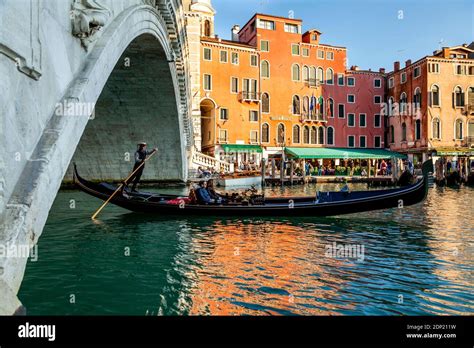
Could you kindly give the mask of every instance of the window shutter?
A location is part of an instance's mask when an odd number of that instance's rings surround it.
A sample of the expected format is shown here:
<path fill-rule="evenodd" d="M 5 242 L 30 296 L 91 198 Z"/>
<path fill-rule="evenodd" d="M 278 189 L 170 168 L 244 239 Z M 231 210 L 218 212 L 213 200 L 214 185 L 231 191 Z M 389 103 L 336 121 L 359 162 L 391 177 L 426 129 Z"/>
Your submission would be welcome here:
<path fill-rule="evenodd" d="M 456 96 L 454 92 L 452 94 L 452 103 L 454 109 L 456 106 Z"/>
<path fill-rule="evenodd" d="M 430 91 L 428 94 L 428 105 L 431 107 L 433 104 L 433 93 Z"/>

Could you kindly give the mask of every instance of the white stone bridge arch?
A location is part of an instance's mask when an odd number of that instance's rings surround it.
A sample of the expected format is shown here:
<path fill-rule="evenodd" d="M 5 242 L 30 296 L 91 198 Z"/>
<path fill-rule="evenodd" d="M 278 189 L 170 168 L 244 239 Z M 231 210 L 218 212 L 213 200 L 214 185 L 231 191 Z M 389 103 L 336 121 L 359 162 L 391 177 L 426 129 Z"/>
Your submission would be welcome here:
<path fill-rule="evenodd" d="M 0 97 L 1 119 L 0 128 L 0 245 L 11 247 L 36 244 L 47 219 L 48 213 L 63 179 L 69 177 L 68 168 L 73 157 L 84 175 L 102 179 L 122 179 L 130 170 L 133 163 L 126 160 L 126 151 L 133 153 L 137 141 L 143 140 L 159 148 L 159 153 L 147 167 L 148 178 L 185 181 L 193 144 L 193 137 L 190 116 L 190 97 L 188 55 L 183 9 L 180 0 L 72 0 L 66 1 L 20 0 L 0 3 L 0 86 L 2 90 Z M 22 306 L 16 296 L 25 270 L 27 257 L 6 257 L 0 253 L 0 314 L 13 314 Z M 95 105 L 94 116 L 78 115 L 76 106 Z"/>

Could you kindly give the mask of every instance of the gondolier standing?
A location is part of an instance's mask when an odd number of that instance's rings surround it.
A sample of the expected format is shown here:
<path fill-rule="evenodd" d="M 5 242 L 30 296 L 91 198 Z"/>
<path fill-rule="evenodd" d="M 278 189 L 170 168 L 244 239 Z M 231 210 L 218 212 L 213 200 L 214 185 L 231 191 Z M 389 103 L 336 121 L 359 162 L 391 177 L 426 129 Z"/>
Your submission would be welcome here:
<path fill-rule="evenodd" d="M 136 187 L 140 180 L 144 170 L 145 166 L 144 162 L 149 155 L 157 151 L 156 147 L 153 150 L 149 151 L 146 149 L 147 145 L 145 142 L 140 142 L 134 156 L 135 160 L 135 165 L 134 163 L 133 172 L 143 163 L 143 164 L 137 171 L 134 175 L 129 178 L 125 183 L 127 187 L 129 183 L 133 181 L 132 192 L 136 192 Z"/>

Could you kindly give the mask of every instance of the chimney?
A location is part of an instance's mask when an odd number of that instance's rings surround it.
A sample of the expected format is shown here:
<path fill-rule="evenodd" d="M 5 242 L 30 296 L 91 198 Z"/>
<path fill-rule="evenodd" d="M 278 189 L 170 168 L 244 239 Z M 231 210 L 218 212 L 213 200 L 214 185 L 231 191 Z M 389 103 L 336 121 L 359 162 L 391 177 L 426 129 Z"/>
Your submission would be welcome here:
<path fill-rule="evenodd" d="M 394 64 L 394 70 L 395 72 L 400 70 L 400 63 L 399 61 L 395 61 Z"/>
<path fill-rule="evenodd" d="M 384 74 L 385 72 L 385 68 L 381 68 L 380 67 L 379 72 Z"/>
<path fill-rule="evenodd" d="M 412 61 L 409 59 L 410 60 L 406 60 L 405 65 L 405 67 L 407 67 L 411 65 Z"/>
<path fill-rule="evenodd" d="M 231 30 L 231 37 L 232 41 L 237 42 L 239 42 L 239 36 L 240 26 L 238 25 L 234 25 Z"/>
<path fill-rule="evenodd" d="M 352 66 L 351 66 L 350 70 L 357 71 L 359 70 L 359 67 L 355 65 L 354 65 Z"/>
<path fill-rule="evenodd" d="M 443 47 L 442 49 L 443 53 L 442 54 L 443 58 L 449 58 L 450 54 L 450 49 L 447 47 Z"/>

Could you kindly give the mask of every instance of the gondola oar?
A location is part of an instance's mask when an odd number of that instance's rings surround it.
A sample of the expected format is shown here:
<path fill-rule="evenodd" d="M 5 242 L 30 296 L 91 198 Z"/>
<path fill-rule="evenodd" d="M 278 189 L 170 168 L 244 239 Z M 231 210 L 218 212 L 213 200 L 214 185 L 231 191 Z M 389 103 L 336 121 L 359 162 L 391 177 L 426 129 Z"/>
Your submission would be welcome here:
<path fill-rule="evenodd" d="M 122 188 L 124 186 L 124 182 L 126 183 L 145 163 L 147 161 L 158 151 L 155 150 L 126 178 L 119 186 L 116 190 L 102 205 L 94 214 L 90 219 L 95 220 L 96 217 L 111 200 Z"/>

